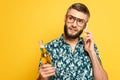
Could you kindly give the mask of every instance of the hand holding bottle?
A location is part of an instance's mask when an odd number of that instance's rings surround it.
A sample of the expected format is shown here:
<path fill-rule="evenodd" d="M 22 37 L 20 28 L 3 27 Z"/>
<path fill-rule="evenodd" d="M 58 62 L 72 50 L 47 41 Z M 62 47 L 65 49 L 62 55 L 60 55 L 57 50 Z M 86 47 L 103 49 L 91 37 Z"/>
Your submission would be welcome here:
<path fill-rule="evenodd" d="M 44 45 L 42 40 L 40 40 L 39 44 L 40 42 L 40 46 L 41 56 L 40 60 L 39 71 L 38 69 L 40 76 L 39 75 L 40 79 L 41 80 L 41 79 L 44 80 L 48 80 L 48 76 L 49 77 L 55 74 L 55 67 L 52 66 L 52 61 L 50 55 L 47 51 L 45 47 L 45 45 Z"/>
<path fill-rule="evenodd" d="M 50 64 L 45 64 L 39 67 L 39 71 L 42 77 L 42 78 L 46 79 L 51 76 L 54 75 L 55 75 L 55 67 L 54 67 Z"/>

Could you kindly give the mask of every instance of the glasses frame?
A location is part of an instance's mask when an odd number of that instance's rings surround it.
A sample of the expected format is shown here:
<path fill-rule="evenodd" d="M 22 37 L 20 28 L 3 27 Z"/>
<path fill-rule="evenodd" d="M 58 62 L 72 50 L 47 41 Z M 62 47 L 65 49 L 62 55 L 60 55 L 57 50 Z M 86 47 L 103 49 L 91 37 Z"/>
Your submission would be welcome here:
<path fill-rule="evenodd" d="M 71 15 L 66 15 L 66 22 L 70 23 L 74 23 L 76 20 L 77 25 L 79 26 L 83 26 L 88 22 L 83 19 L 75 17 Z M 72 20 L 69 19 L 70 17 L 71 19 Z M 80 23 L 77 22 L 81 21 L 80 22 Z"/>

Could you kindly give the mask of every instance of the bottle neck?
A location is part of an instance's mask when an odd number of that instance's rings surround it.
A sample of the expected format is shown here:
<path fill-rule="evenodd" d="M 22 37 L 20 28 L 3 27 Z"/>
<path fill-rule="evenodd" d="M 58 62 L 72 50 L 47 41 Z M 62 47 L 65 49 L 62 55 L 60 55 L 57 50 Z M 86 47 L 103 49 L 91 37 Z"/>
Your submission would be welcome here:
<path fill-rule="evenodd" d="M 41 52 L 41 54 L 44 54 L 44 48 L 40 48 Z"/>
<path fill-rule="evenodd" d="M 43 57 L 47 57 L 46 51 L 47 53 L 46 48 L 40 48 L 41 52 L 41 56 Z"/>

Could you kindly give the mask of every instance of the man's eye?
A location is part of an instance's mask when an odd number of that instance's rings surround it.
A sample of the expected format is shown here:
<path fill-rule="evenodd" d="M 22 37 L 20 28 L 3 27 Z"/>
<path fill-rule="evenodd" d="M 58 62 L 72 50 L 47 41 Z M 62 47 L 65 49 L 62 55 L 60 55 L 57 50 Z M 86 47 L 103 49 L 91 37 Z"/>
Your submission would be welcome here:
<path fill-rule="evenodd" d="M 82 19 L 78 19 L 79 24 L 80 23 L 84 23 L 84 22 Z"/>
<path fill-rule="evenodd" d="M 69 18 L 70 19 L 72 19 L 70 20 L 74 19 L 71 15 Z"/>

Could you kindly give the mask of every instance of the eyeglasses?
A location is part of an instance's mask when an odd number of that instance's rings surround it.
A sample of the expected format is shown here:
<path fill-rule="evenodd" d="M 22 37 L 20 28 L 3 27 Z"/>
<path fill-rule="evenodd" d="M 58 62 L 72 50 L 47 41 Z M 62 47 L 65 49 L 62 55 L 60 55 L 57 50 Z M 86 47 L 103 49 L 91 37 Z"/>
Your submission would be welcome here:
<path fill-rule="evenodd" d="M 70 23 L 74 23 L 76 19 L 76 22 L 79 27 L 80 26 L 84 26 L 86 23 L 87 22 L 83 19 L 78 18 L 71 15 L 66 15 L 66 22 Z"/>

